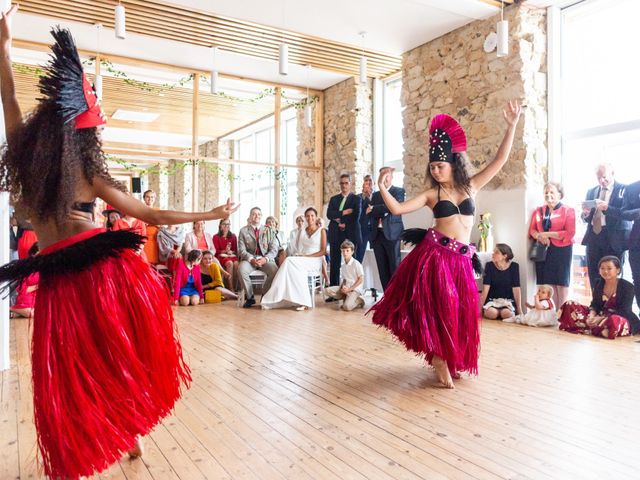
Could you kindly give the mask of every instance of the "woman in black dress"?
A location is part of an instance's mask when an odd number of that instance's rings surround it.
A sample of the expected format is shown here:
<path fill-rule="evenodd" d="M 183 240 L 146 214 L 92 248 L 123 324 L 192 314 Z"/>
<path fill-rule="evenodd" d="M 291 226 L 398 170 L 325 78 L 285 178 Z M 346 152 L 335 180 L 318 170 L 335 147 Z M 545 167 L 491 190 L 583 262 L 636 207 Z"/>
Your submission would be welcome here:
<path fill-rule="evenodd" d="M 511 248 L 506 244 L 500 243 L 495 246 L 492 257 L 492 261 L 487 263 L 484 270 L 482 298 L 483 312 L 485 317 L 489 319 L 506 319 L 522 313 L 521 302 L 521 293 L 518 263 L 512 261 L 514 256 Z"/>

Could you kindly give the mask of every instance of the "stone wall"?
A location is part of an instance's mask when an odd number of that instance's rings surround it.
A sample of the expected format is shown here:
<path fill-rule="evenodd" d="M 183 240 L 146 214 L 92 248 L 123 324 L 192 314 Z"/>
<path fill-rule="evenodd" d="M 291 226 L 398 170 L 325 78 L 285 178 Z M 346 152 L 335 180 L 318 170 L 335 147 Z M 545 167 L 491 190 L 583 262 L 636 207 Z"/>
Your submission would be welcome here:
<path fill-rule="evenodd" d="M 310 128 L 305 125 L 304 116 L 304 109 L 299 109 L 296 113 L 297 151 L 297 164 L 313 166 L 315 163 L 316 147 L 315 143 L 316 137 L 314 125 Z M 303 208 L 311 205 L 319 209 L 322 205 L 315 205 L 315 189 L 320 177 L 315 172 L 306 170 L 297 170 L 297 208 Z M 312 117 L 315 121 L 315 103 L 312 112 Z M 289 215 L 294 212 L 288 212 Z"/>
<path fill-rule="evenodd" d="M 528 181 L 541 182 L 546 175 L 546 17 L 544 9 L 532 9 L 526 6 L 515 6 L 505 9 L 505 18 L 509 20 L 510 40 L 508 57 L 498 58 L 495 51 L 487 53 L 482 49 L 486 35 L 495 30 L 498 17 L 474 22 L 406 53 L 403 57 L 403 90 L 402 94 L 405 185 L 408 195 L 414 195 L 424 189 L 427 163 L 428 128 L 429 118 L 438 113 L 447 113 L 458 119 L 466 131 L 468 139 L 468 152 L 472 168 L 472 173 L 493 159 L 506 128 L 501 111 L 508 100 L 516 99 L 526 106 L 516 134 L 516 139 L 509 162 L 487 188 L 509 189 L 524 185 Z"/>
<path fill-rule="evenodd" d="M 324 203 L 328 202 L 329 198 L 339 192 L 339 175 L 346 172 L 355 175 L 352 179 L 354 191 L 358 191 L 362 181 L 362 177 L 372 171 L 373 133 L 373 117 L 372 84 L 370 80 L 367 85 L 360 85 L 353 77 L 341 82 L 324 91 Z"/>

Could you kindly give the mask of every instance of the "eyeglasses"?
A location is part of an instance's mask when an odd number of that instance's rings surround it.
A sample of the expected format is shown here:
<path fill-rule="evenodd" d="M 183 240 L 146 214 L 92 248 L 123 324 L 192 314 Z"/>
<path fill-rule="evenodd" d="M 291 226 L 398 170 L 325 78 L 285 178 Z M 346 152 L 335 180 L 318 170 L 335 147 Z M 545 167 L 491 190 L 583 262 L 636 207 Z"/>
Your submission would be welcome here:
<path fill-rule="evenodd" d="M 230 226 L 230 223 L 222 223 L 221 226 Z"/>
<path fill-rule="evenodd" d="M 350 182 L 340 182 L 340 185 L 346 185 L 350 184 Z"/>

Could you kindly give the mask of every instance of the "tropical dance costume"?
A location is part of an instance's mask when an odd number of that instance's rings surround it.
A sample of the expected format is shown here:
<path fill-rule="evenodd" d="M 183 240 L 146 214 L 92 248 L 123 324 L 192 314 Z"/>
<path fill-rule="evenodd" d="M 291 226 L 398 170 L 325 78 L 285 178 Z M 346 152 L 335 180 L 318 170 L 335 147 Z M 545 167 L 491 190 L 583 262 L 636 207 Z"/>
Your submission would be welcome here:
<path fill-rule="evenodd" d="M 417 245 L 401 263 L 391 279 L 382 299 L 371 308 L 373 312 L 373 323 L 387 328 L 410 350 L 424 356 L 430 364 L 434 356 L 444 358 L 452 374 L 461 371 L 478 374 L 479 330 L 480 325 L 478 292 L 474 275 L 474 246 L 450 238 L 435 230 L 410 229 L 404 232 L 403 241 Z M 466 150 L 466 140 L 461 127 L 452 118 L 445 115 L 438 115 L 432 121 L 430 131 L 431 140 L 430 161 L 451 161 L 452 153 Z M 448 200 L 441 200 L 439 187 L 438 200 L 433 209 L 435 218 L 443 218 L 456 214 L 473 216 L 475 212 L 475 206 L 472 198 L 466 198 L 459 206 Z"/>
<path fill-rule="evenodd" d="M 189 369 L 184 362 L 171 307 L 169 290 L 160 277 L 138 253 L 145 238 L 129 230 L 113 231 L 98 228 L 84 231 L 48 246 L 35 256 L 0 266 L 0 281 L 16 285 L 38 273 L 40 279 L 35 301 L 31 351 L 35 426 L 45 475 L 49 478 L 75 479 L 101 471 L 117 460 L 134 445 L 136 437 L 147 434 L 170 412 L 181 393 L 181 387 L 191 380 Z M 54 102 L 58 113 L 66 123 L 73 121 L 76 129 L 97 127 L 105 122 L 95 91 L 85 76 L 73 39 L 68 31 L 57 28 L 52 31 L 55 41 L 51 61 L 40 81 L 41 102 Z M 88 211 L 89 204 L 74 204 L 74 210 Z M 61 129 L 59 134 L 63 137 L 68 134 Z"/>

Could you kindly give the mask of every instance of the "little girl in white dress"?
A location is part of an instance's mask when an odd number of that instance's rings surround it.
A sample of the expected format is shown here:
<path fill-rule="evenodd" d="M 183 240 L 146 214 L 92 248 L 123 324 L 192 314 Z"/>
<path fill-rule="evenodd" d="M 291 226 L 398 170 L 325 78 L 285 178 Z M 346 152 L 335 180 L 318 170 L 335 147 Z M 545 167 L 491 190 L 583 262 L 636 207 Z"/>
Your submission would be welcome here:
<path fill-rule="evenodd" d="M 548 285 L 539 285 L 534 300 L 533 304 L 525 303 L 530 310 L 525 314 L 503 319 L 503 322 L 515 323 L 538 327 L 558 326 L 556 309 L 552 299 L 553 291 L 552 287 Z"/>

